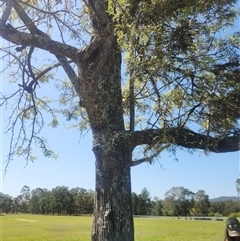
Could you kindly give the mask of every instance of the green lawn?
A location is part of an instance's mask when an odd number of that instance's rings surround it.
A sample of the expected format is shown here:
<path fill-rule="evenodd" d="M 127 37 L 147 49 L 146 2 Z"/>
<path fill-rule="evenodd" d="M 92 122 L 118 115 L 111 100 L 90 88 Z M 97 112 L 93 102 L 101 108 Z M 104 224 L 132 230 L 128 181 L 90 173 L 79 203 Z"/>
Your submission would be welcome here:
<path fill-rule="evenodd" d="M 60 240 L 65 241 L 90 241 L 90 236 L 92 220 L 92 217 L 60 216 L 23 215 L 8 215 L 0 217 L 1 231 L 1 236 L 0 240 L 5 241 L 56 241 Z M 137 218 L 134 220 L 135 226 L 135 240 L 138 241 L 222 241 L 224 237 L 223 237 L 225 222 L 219 221 L 199 221 L 171 218 Z"/>

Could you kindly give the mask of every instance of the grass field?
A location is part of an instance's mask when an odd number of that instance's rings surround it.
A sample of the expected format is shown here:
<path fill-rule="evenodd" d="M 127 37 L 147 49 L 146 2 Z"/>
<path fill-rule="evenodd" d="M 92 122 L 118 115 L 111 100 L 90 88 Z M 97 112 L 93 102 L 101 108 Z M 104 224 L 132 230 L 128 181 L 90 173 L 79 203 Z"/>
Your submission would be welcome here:
<path fill-rule="evenodd" d="M 0 217 L 1 231 L 0 240 L 5 241 L 59 241 L 57 240 L 66 241 L 90 241 L 91 223 L 92 225 L 92 217 L 60 216 L 23 215 L 8 215 Z M 225 222 L 221 221 L 200 221 L 171 218 L 137 218 L 134 220 L 135 228 L 135 240 L 138 241 L 222 241 L 224 237 Z"/>

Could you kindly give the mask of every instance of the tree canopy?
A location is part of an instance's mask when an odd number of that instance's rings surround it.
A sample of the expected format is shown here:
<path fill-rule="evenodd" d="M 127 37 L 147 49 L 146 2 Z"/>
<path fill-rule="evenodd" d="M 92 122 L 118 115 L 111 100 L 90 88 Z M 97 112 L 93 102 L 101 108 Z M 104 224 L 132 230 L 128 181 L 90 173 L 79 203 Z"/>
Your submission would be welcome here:
<path fill-rule="evenodd" d="M 190 148 L 198 148 L 218 152 L 235 151 L 239 149 L 238 139 L 239 127 L 239 32 L 225 36 L 223 31 L 233 26 L 238 13 L 234 7 L 237 1 L 178 1 L 177 5 L 175 1 L 113 1 L 108 1 L 107 10 L 113 21 L 113 25 L 124 60 L 126 75 L 122 89 L 123 112 L 125 119 L 125 128 L 130 130 L 137 129 L 148 129 L 144 134 L 144 138 L 148 135 L 153 139 L 132 145 L 146 144 L 145 153 L 149 150 L 153 151 L 155 156 L 165 148 L 174 144 Z M 4 71 L 10 67 L 11 83 L 15 83 L 16 88 L 13 95 L 8 96 L 1 94 L 2 105 L 8 103 L 9 98 L 16 97 L 21 101 L 16 102 L 9 123 L 9 131 L 12 130 L 12 139 L 23 139 L 17 143 L 12 143 L 9 158 L 11 159 L 14 154 L 25 155 L 27 159 L 33 160 L 36 158 L 31 153 L 31 146 L 34 141 L 43 151 L 44 155 L 55 156 L 39 133 L 44 125 L 43 113 L 52 115 L 52 120 L 50 124 L 54 127 L 58 125 L 57 113 L 61 112 L 68 120 L 77 120 L 75 126 L 82 130 L 88 128 L 88 119 L 81 97 L 78 93 L 79 84 L 76 72 L 76 53 L 88 49 L 88 55 L 109 35 L 110 30 L 108 26 L 97 36 L 97 26 L 91 26 L 92 11 L 91 2 L 58 1 L 54 2 L 36 1 L 25 2 L 19 1 L 2 1 L 2 6 L 6 6 L 1 19 L 1 36 L 12 44 L 1 48 L 3 55 Z M 39 88 L 45 84 L 56 80 L 59 93 L 59 102 L 62 106 L 61 111 L 55 107 L 51 106 L 51 96 L 38 96 Z M 41 54 L 43 49 L 51 53 L 58 59 L 45 58 L 41 66 L 37 60 L 35 67 L 32 60 Z M 61 65 L 71 82 L 70 84 L 66 78 L 60 80 L 55 71 Z M 34 123 L 30 133 L 24 131 L 28 122 Z M 97 40 L 89 45 L 90 35 Z M 185 135 L 184 144 L 177 137 Z M 17 123 L 21 125 L 20 132 L 16 133 Z M 98 16 L 100 22 L 105 20 Z"/>

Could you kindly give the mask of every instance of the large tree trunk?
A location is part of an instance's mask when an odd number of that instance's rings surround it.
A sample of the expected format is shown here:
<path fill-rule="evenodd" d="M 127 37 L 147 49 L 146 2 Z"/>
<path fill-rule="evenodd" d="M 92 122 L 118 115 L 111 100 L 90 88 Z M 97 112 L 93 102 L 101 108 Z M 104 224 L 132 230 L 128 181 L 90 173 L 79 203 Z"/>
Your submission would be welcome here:
<path fill-rule="evenodd" d="M 93 135 L 93 150 L 96 160 L 96 189 L 92 238 L 93 241 L 133 241 L 134 237 L 131 196 L 131 183 L 130 170 L 132 150 L 126 144 L 121 137 L 125 134 L 123 115 L 121 84 L 121 54 L 118 48 L 116 38 L 112 31 L 109 35 L 90 56 L 84 56 L 84 50 L 78 54 L 80 60 L 78 63 L 79 73 L 81 102 L 87 112 Z"/>
<path fill-rule="evenodd" d="M 126 152 L 122 146 L 111 144 L 111 140 L 108 140 L 109 145 L 104 149 L 94 148 L 94 152 L 96 157 L 96 191 L 95 198 L 94 217 L 92 235 L 92 241 L 133 241 L 134 237 L 132 212 L 131 193 L 131 183 L 129 153 Z"/>

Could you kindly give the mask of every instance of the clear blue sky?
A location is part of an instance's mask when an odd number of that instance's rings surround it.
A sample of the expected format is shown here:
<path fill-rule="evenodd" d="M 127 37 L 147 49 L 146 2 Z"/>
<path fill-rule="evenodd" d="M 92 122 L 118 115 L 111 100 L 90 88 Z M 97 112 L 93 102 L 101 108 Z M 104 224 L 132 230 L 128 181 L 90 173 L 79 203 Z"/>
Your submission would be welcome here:
<path fill-rule="evenodd" d="M 65 122 L 60 122 L 59 127 L 55 129 L 45 126 L 42 135 L 47 138 L 53 150 L 60 155 L 58 160 L 45 158 L 36 148 L 34 154 L 39 157 L 34 163 L 30 163 L 25 167 L 25 161 L 20 158 L 16 158 L 12 161 L 5 177 L 1 176 L 0 192 L 1 191 L 14 197 L 20 193 L 21 188 L 25 185 L 29 186 L 31 190 L 37 187 L 51 189 L 57 186 L 65 185 L 70 188 L 77 187 L 81 187 L 94 190 L 95 183 L 94 168 L 94 156 L 91 150 L 91 135 L 90 131 L 84 138 L 80 138 L 80 133 L 75 129 L 70 129 L 66 130 L 64 127 Z M 152 197 L 157 196 L 163 199 L 166 192 L 174 186 L 182 186 L 194 192 L 199 190 L 203 190 L 212 198 L 223 196 L 237 196 L 235 182 L 239 175 L 239 152 L 224 154 L 216 154 L 210 153 L 207 157 L 202 151 L 194 153 L 193 155 L 183 151 L 177 151 L 178 162 L 175 161 L 173 156 L 166 152 L 162 153 L 160 159 L 154 165 L 142 164 L 132 168 L 132 191 L 139 193 L 145 186 Z M 9 136 L 3 133 L 9 112 L 2 108 L 0 119 L 0 145 L 1 173 L 3 173 L 5 165 L 4 162 L 9 149 Z M 3 93 L 10 93 L 17 88 L 16 85 L 10 86 L 7 83 L 7 76 L 2 75 L 0 79 Z M 45 93 L 53 91 L 46 86 L 41 86 L 40 91 Z M 236 29 L 239 30 L 239 21 L 236 25 Z"/>
<path fill-rule="evenodd" d="M 24 185 L 28 185 L 32 189 L 39 188 L 46 188 L 50 190 L 54 187 L 64 185 L 70 188 L 77 187 L 81 187 L 94 190 L 95 183 L 94 170 L 94 156 L 91 150 L 91 135 L 90 131 L 83 139 L 80 134 L 76 129 L 67 129 L 63 126 L 68 123 L 60 121 L 59 128 L 52 129 L 46 125 L 42 133 L 48 140 L 53 150 L 60 155 L 58 160 L 46 158 L 36 149 L 34 154 L 39 157 L 34 163 L 30 163 L 25 167 L 25 161 L 20 158 L 16 158 L 12 161 L 5 177 L 2 176 L 1 188 L 2 192 L 13 196 L 17 196 Z M 202 152 L 197 152 L 192 155 L 187 152 L 181 151 L 177 151 L 178 163 L 170 153 L 164 152 L 159 159 L 154 165 L 142 164 L 132 168 L 132 191 L 139 193 L 146 186 L 152 197 L 157 196 L 163 200 L 165 193 L 174 186 L 182 186 L 194 192 L 203 189 L 212 198 L 223 196 L 237 196 L 235 184 L 236 179 L 239 177 L 239 152 L 224 154 L 215 154 L 211 153 L 207 156 Z M 2 133 L 1 140 L 1 148 L 2 172 L 5 166 L 4 161 L 9 149 L 9 136 Z M 1 125 L 1 134 L 4 130 L 4 128 L 9 112 L 2 108 Z M 2 88 L 4 93 L 10 93 L 11 89 L 17 87 L 3 84 Z M 47 92 L 47 85 L 41 87 L 41 91 Z M 1 81 L 6 81 L 2 77 Z"/>
<path fill-rule="evenodd" d="M 220 196 L 236 196 L 235 180 L 238 178 L 239 170 L 239 153 L 219 154 L 211 154 L 207 156 L 203 153 L 196 153 L 193 155 L 179 151 L 178 155 L 179 161 L 177 162 L 167 153 L 163 153 L 159 161 L 163 168 L 160 167 L 159 163 L 152 165 L 143 164 L 132 168 L 132 190 L 139 194 L 144 187 L 148 189 L 152 197 L 157 196 L 164 199 L 164 193 L 174 186 L 182 186 L 189 189 L 194 192 L 203 189 L 212 198 Z M 87 135 L 79 144 L 79 133 L 75 130 L 63 130 L 59 129 L 49 129 L 46 133 L 49 140 L 53 148 L 60 156 L 57 161 L 40 156 L 34 163 L 30 163 L 24 169 L 25 161 L 17 158 L 12 162 L 5 177 L 3 178 L 1 187 L 3 192 L 13 196 L 17 196 L 24 185 L 28 185 L 32 189 L 39 187 L 44 188 L 51 189 L 59 185 L 64 185 L 70 188 L 77 187 L 81 187 L 94 190 L 94 157 L 91 148 L 91 134 Z M 2 135 L 2 160 L 6 156 L 8 149 L 9 142 L 6 136 Z"/>

